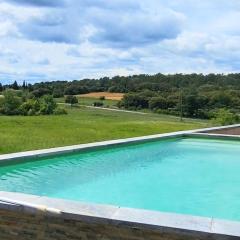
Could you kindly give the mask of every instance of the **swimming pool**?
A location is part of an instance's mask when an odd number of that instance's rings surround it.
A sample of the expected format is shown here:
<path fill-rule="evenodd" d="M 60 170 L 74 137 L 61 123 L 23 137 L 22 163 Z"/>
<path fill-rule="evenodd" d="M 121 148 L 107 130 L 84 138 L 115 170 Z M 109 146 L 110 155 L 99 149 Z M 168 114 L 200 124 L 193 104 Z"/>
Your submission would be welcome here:
<path fill-rule="evenodd" d="M 226 219 L 240 221 L 240 173 L 240 141 L 194 138 L 188 137 L 154 141 L 118 146 L 112 146 L 107 148 L 45 158 L 40 161 L 30 161 L 16 165 L 2 166 L 0 170 L 0 191 L 10 191 L 87 202 L 109 204 L 118 206 L 153 210 Z"/>

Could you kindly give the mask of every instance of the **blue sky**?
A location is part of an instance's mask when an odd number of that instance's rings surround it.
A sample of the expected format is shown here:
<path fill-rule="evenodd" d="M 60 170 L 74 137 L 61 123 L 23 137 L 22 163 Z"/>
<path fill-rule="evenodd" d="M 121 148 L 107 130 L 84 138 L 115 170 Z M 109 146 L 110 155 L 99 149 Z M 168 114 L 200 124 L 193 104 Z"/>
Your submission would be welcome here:
<path fill-rule="evenodd" d="M 240 0 L 169 0 L 73 0 L 0 0 L 0 81 L 6 83 L 14 80 L 31 82 L 53 80 L 66 80 L 119 75 L 129 75 L 143 73 L 153 74 L 158 72 L 167 73 L 190 73 L 194 72 L 201 73 L 220 72 L 218 73 L 240 72 Z"/>

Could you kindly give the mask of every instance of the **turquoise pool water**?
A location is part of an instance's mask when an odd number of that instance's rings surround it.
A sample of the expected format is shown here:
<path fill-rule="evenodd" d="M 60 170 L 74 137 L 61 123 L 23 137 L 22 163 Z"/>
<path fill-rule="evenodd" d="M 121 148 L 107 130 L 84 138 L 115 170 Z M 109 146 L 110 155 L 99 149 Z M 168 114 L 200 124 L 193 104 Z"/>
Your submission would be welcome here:
<path fill-rule="evenodd" d="M 211 217 L 234 220 L 240 220 L 240 142 L 236 141 L 213 140 L 192 138 L 184 138 L 161 141 L 147 142 L 135 145 L 108 148 L 70 155 L 52 157 L 46 159 L 16 165 L 0 167 L 0 190 L 18 192 L 88 202 L 109 204 L 127 207 L 138 208 Z"/>

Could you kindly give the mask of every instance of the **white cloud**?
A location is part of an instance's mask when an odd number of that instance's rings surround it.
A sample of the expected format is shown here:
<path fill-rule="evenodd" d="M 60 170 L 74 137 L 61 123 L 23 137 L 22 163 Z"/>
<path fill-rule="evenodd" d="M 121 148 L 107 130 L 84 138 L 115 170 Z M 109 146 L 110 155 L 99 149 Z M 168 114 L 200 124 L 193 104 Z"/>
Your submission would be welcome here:
<path fill-rule="evenodd" d="M 7 20 L 7 21 L 0 22 L 0 37 L 3 37 L 11 35 L 17 34 L 17 29 L 12 22 Z"/>
<path fill-rule="evenodd" d="M 51 1 L 43 0 L 38 2 L 31 0 L 0 0 L 0 81 L 12 81 L 13 79 L 35 81 L 45 80 L 78 79 L 86 77 L 112 76 L 117 74 L 124 75 L 143 73 L 208 72 L 235 72 L 240 71 L 240 26 L 238 22 L 240 15 L 240 2 L 236 0 L 204 0 L 196 2 L 195 0 L 174 0 L 170 1 L 158 0 L 139 1 L 135 0 L 87 0 L 83 1 L 65 0 L 56 6 Z"/>

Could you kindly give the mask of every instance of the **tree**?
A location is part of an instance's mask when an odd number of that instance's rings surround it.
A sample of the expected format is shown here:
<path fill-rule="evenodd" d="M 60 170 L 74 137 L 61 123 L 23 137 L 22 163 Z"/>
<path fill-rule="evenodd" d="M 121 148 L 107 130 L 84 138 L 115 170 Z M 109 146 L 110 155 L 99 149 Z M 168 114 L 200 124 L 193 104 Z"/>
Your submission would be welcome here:
<path fill-rule="evenodd" d="M 223 92 L 216 92 L 218 93 L 214 93 L 211 98 L 211 105 L 212 105 L 217 108 L 222 108 L 234 106 L 234 103 L 233 98 L 229 93 Z"/>
<path fill-rule="evenodd" d="M 183 106 L 185 115 L 189 117 L 199 117 L 200 112 L 201 114 L 202 116 L 202 109 L 207 107 L 208 100 L 206 97 L 197 95 L 198 94 L 194 95 L 192 94 L 184 97 Z"/>
<path fill-rule="evenodd" d="M 3 90 L 3 87 L 1 83 L 0 84 L 0 92 L 4 91 Z"/>
<path fill-rule="evenodd" d="M 132 109 L 136 110 L 137 109 L 148 108 L 149 97 L 143 96 L 139 93 L 131 93 L 124 95 L 124 96 L 119 106 L 122 106 L 128 109 Z"/>
<path fill-rule="evenodd" d="M 76 87 L 72 85 L 68 87 L 65 89 L 65 94 L 68 95 L 77 95 L 78 93 L 78 91 Z"/>
<path fill-rule="evenodd" d="M 159 96 L 160 97 L 154 97 L 150 99 L 149 104 L 149 108 L 153 110 L 160 109 L 167 109 L 169 106 L 167 99 L 163 97 Z"/>
<path fill-rule="evenodd" d="M 22 86 L 23 89 L 26 89 L 27 87 L 27 85 L 24 79 Z"/>
<path fill-rule="evenodd" d="M 66 95 L 65 102 L 66 103 L 71 104 L 72 107 L 73 105 L 78 103 L 78 101 L 77 97 L 72 95 L 68 95 L 67 97 Z"/>
<path fill-rule="evenodd" d="M 9 90 L 11 89 L 7 90 L 3 93 L 4 97 L 2 104 L 1 112 L 4 114 L 9 115 L 18 115 L 20 111 L 19 112 L 19 108 L 22 102 L 20 97 L 17 97 L 13 90 Z"/>
<path fill-rule="evenodd" d="M 199 107 L 196 95 L 187 95 L 184 99 L 184 111 L 186 114 L 186 115 L 190 117 L 194 117 L 196 115 L 196 111 L 197 111 Z"/>
<path fill-rule="evenodd" d="M 19 88 L 17 81 L 13 81 L 15 82 L 12 84 L 12 89 L 16 90 L 20 89 Z"/>
<path fill-rule="evenodd" d="M 32 84 L 27 84 L 27 88 L 29 91 L 33 91 L 33 89 L 34 89 Z"/>
<path fill-rule="evenodd" d="M 53 93 L 53 97 L 55 98 L 59 98 L 64 97 L 64 91 L 62 89 L 58 88 L 54 88 Z"/>
<path fill-rule="evenodd" d="M 51 91 L 49 89 L 45 88 L 40 88 L 38 89 L 37 89 L 33 91 L 32 90 L 32 95 L 37 98 L 39 98 L 45 95 L 50 95 L 51 93 Z"/>

